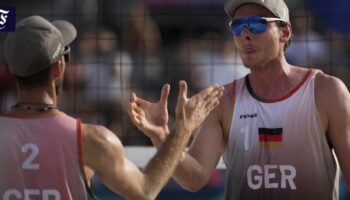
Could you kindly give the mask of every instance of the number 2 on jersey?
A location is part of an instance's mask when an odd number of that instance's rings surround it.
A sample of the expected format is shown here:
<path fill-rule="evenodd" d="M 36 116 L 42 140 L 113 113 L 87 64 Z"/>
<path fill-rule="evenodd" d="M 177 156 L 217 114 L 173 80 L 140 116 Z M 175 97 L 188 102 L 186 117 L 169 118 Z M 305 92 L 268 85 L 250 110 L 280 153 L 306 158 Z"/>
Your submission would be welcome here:
<path fill-rule="evenodd" d="M 22 153 L 26 153 L 26 152 L 30 151 L 30 153 L 29 155 L 22 164 L 22 169 L 35 170 L 39 169 L 39 164 L 35 163 L 33 163 L 33 161 L 39 153 L 39 147 L 38 149 L 37 145 L 30 143 L 26 143 L 28 144 L 23 145 L 21 149 Z"/>

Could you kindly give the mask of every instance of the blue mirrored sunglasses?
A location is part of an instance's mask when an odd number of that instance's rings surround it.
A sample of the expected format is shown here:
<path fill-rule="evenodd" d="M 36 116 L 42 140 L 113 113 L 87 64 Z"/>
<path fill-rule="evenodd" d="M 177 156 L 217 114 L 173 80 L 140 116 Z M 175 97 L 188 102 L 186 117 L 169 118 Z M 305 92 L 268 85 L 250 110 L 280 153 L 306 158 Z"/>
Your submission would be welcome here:
<path fill-rule="evenodd" d="M 240 36 L 244 29 L 245 28 L 247 28 L 251 33 L 256 34 L 262 33 L 266 31 L 268 22 L 279 21 L 283 21 L 284 23 L 284 20 L 278 18 L 274 18 L 257 16 L 248 16 L 250 17 L 245 17 L 233 20 L 229 24 L 231 30 L 234 35 L 239 36 Z"/>

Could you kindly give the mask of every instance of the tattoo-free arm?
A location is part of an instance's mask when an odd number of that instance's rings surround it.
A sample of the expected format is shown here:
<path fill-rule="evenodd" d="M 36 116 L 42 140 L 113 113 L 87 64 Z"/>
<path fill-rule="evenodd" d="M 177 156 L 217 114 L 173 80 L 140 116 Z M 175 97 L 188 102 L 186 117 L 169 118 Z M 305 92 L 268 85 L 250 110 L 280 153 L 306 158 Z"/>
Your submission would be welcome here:
<path fill-rule="evenodd" d="M 350 164 L 349 160 L 350 150 L 350 95 L 348 90 L 342 81 L 334 77 L 323 74 L 321 74 L 317 77 L 315 86 L 316 92 L 315 91 L 317 105 L 321 115 L 322 120 L 326 129 L 329 140 L 333 147 L 341 168 L 341 170 L 344 176 L 348 186 L 350 186 Z"/>

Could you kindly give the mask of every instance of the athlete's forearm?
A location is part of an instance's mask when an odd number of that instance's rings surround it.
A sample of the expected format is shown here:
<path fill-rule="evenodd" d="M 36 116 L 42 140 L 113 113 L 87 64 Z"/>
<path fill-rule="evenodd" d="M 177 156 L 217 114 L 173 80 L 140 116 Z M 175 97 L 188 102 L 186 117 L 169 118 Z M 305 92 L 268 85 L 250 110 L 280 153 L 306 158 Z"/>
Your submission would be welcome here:
<path fill-rule="evenodd" d="M 160 148 L 164 143 L 168 136 L 169 136 L 170 132 L 168 128 L 168 126 L 164 127 L 163 131 L 165 131 L 161 134 L 156 134 L 160 136 L 156 137 L 150 137 L 152 143 L 154 147 L 155 147 L 159 150 Z M 174 132 L 174 130 L 171 131 Z M 148 134 L 151 135 L 153 134 Z M 154 133 L 153 135 L 155 135 Z"/>
<path fill-rule="evenodd" d="M 183 121 L 177 120 L 175 129 L 167 138 L 164 143 L 160 148 L 157 153 L 151 160 L 144 170 L 145 178 L 145 185 L 144 189 L 146 194 L 150 196 L 155 198 L 161 189 L 167 182 L 172 175 L 179 160 L 190 138 L 191 134 L 193 130 L 189 129 L 185 126 Z"/>
<path fill-rule="evenodd" d="M 209 177 L 202 166 L 201 165 L 197 160 L 187 153 L 184 152 L 181 157 L 180 161 L 175 170 L 173 177 L 178 184 L 184 189 L 191 192 L 196 192 L 202 188 L 208 181 Z"/>

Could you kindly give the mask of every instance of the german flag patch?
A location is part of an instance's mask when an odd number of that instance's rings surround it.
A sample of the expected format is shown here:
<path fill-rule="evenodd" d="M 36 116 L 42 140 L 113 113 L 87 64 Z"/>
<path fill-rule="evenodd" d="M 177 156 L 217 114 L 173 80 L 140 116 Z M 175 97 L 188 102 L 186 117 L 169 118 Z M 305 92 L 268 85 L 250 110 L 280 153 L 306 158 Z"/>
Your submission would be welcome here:
<path fill-rule="evenodd" d="M 261 148 L 278 148 L 282 147 L 282 141 L 283 129 L 281 128 L 272 128 L 274 129 L 268 128 L 259 128 L 259 141 Z"/>

